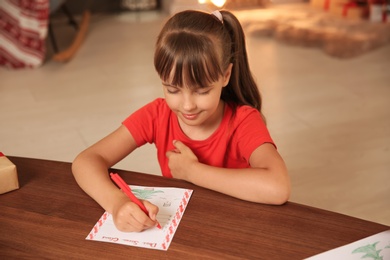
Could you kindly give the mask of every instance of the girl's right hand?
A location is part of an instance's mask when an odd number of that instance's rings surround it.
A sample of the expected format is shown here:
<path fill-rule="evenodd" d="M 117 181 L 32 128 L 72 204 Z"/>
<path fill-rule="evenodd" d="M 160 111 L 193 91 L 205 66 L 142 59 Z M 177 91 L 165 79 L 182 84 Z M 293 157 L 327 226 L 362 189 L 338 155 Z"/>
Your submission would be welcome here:
<path fill-rule="evenodd" d="M 149 213 L 149 216 L 144 213 L 138 205 L 132 202 L 126 198 L 114 208 L 112 214 L 114 223 L 117 229 L 123 232 L 139 232 L 153 227 L 157 225 L 156 216 L 159 210 L 157 206 L 145 200 L 142 201 Z"/>

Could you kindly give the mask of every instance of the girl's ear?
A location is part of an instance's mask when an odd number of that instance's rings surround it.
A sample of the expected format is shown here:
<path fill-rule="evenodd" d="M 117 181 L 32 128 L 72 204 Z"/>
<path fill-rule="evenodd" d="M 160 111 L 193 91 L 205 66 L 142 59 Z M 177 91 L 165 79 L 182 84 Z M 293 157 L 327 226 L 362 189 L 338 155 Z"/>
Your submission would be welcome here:
<path fill-rule="evenodd" d="M 228 67 L 225 72 L 223 78 L 223 87 L 225 87 L 228 83 L 230 79 L 231 74 L 233 65 L 231 62 L 228 66 Z"/>

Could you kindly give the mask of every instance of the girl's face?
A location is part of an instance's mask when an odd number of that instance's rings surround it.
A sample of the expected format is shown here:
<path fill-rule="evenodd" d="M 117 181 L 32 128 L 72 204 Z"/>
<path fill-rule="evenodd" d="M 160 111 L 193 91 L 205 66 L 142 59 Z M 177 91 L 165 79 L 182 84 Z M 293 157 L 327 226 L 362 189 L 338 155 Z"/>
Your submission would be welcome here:
<path fill-rule="evenodd" d="M 219 125 L 223 115 L 223 103 L 220 99 L 222 89 L 228 84 L 230 77 L 232 67 L 231 63 L 224 74 L 217 81 L 213 82 L 207 86 L 192 88 L 188 86 L 176 86 L 172 85 L 168 82 L 162 82 L 165 98 L 167 103 L 170 108 L 177 116 L 181 127 L 186 134 L 186 130 L 194 128 L 207 130 L 208 129 L 216 129 L 216 124 Z"/>

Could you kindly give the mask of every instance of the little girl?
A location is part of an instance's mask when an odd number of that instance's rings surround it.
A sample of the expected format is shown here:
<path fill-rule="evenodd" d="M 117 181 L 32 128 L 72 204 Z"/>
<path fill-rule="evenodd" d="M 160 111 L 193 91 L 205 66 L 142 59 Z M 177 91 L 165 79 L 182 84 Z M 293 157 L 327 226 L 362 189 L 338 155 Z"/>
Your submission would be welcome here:
<path fill-rule="evenodd" d="M 157 149 L 157 156 L 163 176 L 180 179 L 241 199 L 254 202 L 280 205 L 287 201 L 290 193 L 290 183 L 285 163 L 277 151 L 268 131 L 261 113 L 261 98 L 256 84 L 250 72 L 243 30 L 237 18 L 230 11 L 217 11 L 210 14 L 199 11 L 184 11 L 176 14 L 168 20 L 157 38 L 154 60 L 155 68 L 161 79 L 165 98 L 159 98 L 144 106 L 124 120 L 119 128 L 109 135 L 79 154 L 72 164 L 72 171 L 79 186 L 112 215 L 117 228 L 122 231 L 140 231 L 155 226 L 158 208 L 147 201 L 142 201 L 149 212 L 148 216 L 110 181 L 108 169 L 124 158 L 137 148 L 147 143 L 154 143 Z"/>

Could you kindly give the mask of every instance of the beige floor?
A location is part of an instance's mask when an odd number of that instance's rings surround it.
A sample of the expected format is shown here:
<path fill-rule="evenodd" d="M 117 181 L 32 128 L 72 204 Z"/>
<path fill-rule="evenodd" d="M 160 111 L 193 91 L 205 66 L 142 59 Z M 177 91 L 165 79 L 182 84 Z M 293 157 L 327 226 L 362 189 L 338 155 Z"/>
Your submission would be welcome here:
<path fill-rule="evenodd" d="M 252 38 L 248 37 L 248 50 L 252 68 L 264 98 L 264 111 L 268 119 L 268 126 L 288 166 L 291 175 L 293 190 L 291 201 L 302 203 L 390 225 L 390 45 L 351 60 L 340 60 L 327 56 L 319 50 L 288 46 L 266 38 Z M 79 152 L 116 128 L 127 115 L 147 102 L 162 95 L 159 80 L 154 71 L 152 62 L 154 41 L 164 18 L 157 13 L 143 13 L 112 16 L 94 16 L 85 42 L 73 60 L 65 65 L 48 60 L 40 69 L 15 71 L 0 68 L 0 151 L 10 155 L 58 160 L 70 162 Z M 121 162 L 117 167 L 155 174 L 159 174 L 159 168 L 154 155 L 154 147 L 150 145 L 140 149 L 133 155 Z"/>

